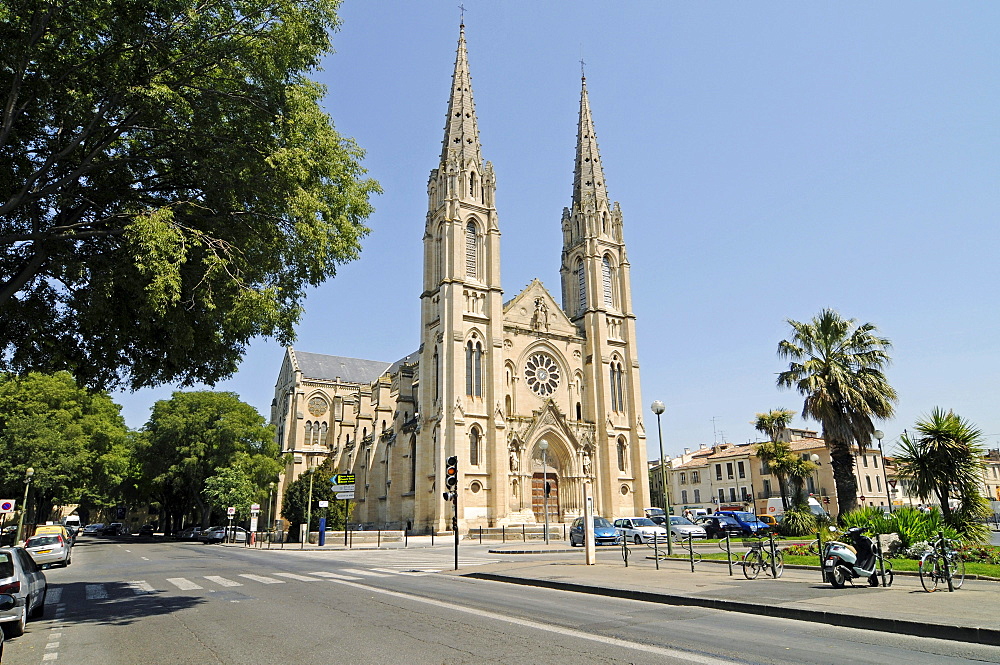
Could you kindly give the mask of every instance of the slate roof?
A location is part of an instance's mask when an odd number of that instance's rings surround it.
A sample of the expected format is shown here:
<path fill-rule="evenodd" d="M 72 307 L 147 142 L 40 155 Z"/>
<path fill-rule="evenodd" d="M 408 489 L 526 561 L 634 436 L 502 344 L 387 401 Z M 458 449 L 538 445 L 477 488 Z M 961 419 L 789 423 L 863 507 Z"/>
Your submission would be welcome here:
<path fill-rule="evenodd" d="M 340 379 L 345 382 L 361 384 L 369 384 L 373 382 L 389 369 L 393 363 L 344 357 L 293 350 L 297 366 L 305 378 L 332 380 Z"/>

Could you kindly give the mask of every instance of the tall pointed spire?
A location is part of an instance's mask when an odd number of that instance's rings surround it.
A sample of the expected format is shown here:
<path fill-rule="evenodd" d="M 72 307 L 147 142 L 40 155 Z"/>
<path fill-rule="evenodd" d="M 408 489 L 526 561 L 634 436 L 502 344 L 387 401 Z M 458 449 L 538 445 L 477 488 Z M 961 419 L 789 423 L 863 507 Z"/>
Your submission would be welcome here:
<path fill-rule="evenodd" d="M 482 163 L 477 122 L 471 84 L 463 22 L 460 27 L 460 34 L 453 77 L 451 96 L 449 102 L 441 157 L 443 165 L 451 159 L 458 159 L 459 166 L 465 166 L 470 162 L 477 165 Z"/>
<path fill-rule="evenodd" d="M 608 209 L 608 199 L 593 120 L 590 109 L 585 76 L 581 76 L 582 87 L 580 107 L 573 195 L 573 209 L 583 209 L 586 202 L 592 200 L 595 208 Z"/>

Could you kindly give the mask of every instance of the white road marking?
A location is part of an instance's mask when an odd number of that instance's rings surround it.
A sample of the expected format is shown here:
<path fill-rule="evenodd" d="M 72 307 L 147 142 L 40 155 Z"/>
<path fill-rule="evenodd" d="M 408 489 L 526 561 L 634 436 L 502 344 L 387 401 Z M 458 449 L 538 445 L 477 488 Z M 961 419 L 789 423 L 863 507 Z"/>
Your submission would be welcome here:
<path fill-rule="evenodd" d="M 315 577 L 312 577 L 303 575 L 299 575 L 292 573 L 279 573 L 275 573 L 274 575 L 300 581 L 312 582 L 321 581 Z"/>
<path fill-rule="evenodd" d="M 185 578 L 167 578 L 166 581 L 172 584 L 181 590 L 189 590 L 202 589 L 202 586 Z"/>
<path fill-rule="evenodd" d="M 320 572 L 314 572 L 310 574 L 313 575 L 326 578 L 344 580 L 358 580 L 362 578 L 351 576 L 341 575 L 336 573 L 326 572 Z"/>
<path fill-rule="evenodd" d="M 384 573 L 374 572 L 367 570 L 346 568 L 341 570 L 345 572 L 364 576 L 377 577 L 387 577 L 390 576 Z"/>
<path fill-rule="evenodd" d="M 56 588 L 49 588 L 46 597 L 46 603 L 55 605 L 60 602 L 63 590 L 60 586 Z"/>
<path fill-rule="evenodd" d="M 87 584 L 85 587 L 86 600 L 95 600 L 108 598 L 107 591 L 103 584 Z"/>
<path fill-rule="evenodd" d="M 413 595 L 349 581 L 331 580 L 335 584 L 340 584 L 368 592 L 380 594 L 470 614 L 496 621 L 500 621 L 529 628 L 600 643 L 620 648 L 641 651 L 669 657 L 702 665 L 732 665 L 733 661 L 671 648 L 644 644 L 553 625 L 527 619 L 517 618 L 485 610 L 467 607 L 443 601 Z"/>
<path fill-rule="evenodd" d="M 156 591 L 147 581 L 129 581 L 125 583 L 133 590 L 133 592 L 137 595 L 148 593 L 153 593 Z"/>
<path fill-rule="evenodd" d="M 61 632 L 52 632 L 49 637 L 49 639 L 56 639 L 61 638 Z"/>
<path fill-rule="evenodd" d="M 59 647 L 60 643 L 60 642 L 56 641 L 54 642 L 50 642 L 46 644 L 45 649 L 49 650 L 50 649 L 55 649 Z"/>
<path fill-rule="evenodd" d="M 204 579 L 214 582 L 222 586 L 231 587 L 235 587 L 242 586 L 242 583 L 227 579 L 223 577 L 219 576 L 205 576 Z"/>
<path fill-rule="evenodd" d="M 250 580 L 259 582 L 265 584 L 277 584 L 284 583 L 284 581 L 275 579 L 274 578 L 260 575 L 248 574 L 240 574 L 239 576 Z"/>
<path fill-rule="evenodd" d="M 141 557 L 142 560 L 148 561 L 150 560 L 146 557 Z"/>
<path fill-rule="evenodd" d="M 52 652 L 44 654 L 42 660 L 45 661 L 50 661 L 55 660 L 59 657 L 57 652 Z"/>

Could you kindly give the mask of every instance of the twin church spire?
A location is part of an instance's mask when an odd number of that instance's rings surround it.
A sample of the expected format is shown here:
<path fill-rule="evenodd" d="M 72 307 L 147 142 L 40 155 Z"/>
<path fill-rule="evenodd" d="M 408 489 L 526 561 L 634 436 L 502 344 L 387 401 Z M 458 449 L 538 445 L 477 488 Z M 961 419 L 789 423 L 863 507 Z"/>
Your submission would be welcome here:
<path fill-rule="evenodd" d="M 482 161 L 478 127 L 472 90 L 472 84 L 468 61 L 464 29 L 464 23 L 461 27 L 446 121 L 441 160 L 444 165 L 456 162 L 461 166 L 480 165 Z"/>

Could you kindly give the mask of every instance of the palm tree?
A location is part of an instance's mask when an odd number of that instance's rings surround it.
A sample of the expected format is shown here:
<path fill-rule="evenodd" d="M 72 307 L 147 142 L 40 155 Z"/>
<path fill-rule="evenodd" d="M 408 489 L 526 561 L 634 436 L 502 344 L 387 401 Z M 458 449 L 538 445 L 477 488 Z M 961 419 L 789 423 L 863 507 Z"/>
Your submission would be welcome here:
<path fill-rule="evenodd" d="M 974 506 L 981 502 L 980 486 L 982 481 L 984 449 L 982 431 L 952 412 L 935 407 L 929 417 L 915 423 L 916 436 L 902 435 L 900 445 L 901 453 L 895 457 L 899 476 L 911 481 L 914 492 L 921 498 L 934 496 L 938 499 L 944 520 L 955 527 L 951 498 L 959 499 L 963 507 L 970 504 Z"/>
<path fill-rule="evenodd" d="M 890 340 L 877 335 L 877 328 L 871 323 L 856 325 L 855 319 L 843 319 L 834 309 L 824 309 L 808 323 L 788 320 L 793 332 L 791 339 L 780 341 L 777 352 L 779 357 L 790 359 L 789 368 L 778 375 L 777 382 L 778 387 L 794 388 L 805 397 L 802 416 L 821 422 L 825 442 L 830 451 L 840 515 L 856 507 L 857 490 L 852 449 L 854 444 L 866 445 L 870 442 L 875 429 L 872 418 L 885 419 L 892 417 L 897 396 L 882 371 L 892 362 L 888 352 L 891 347 Z"/>
<path fill-rule="evenodd" d="M 756 430 L 768 436 L 768 441 L 756 445 L 755 454 L 762 463 L 767 466 L 778 482 L 779 491 L 784 511 L 788 508 L 785 491 L 785 481 L 788 464 L 787 458 L 791 455 L 790 446 L 781 438 L 794 415 L 792 411 L 780 408 L 764 413 L 757 413 L 755 420 L 751 422 Z"/>
<path fill-rule="evenodd" d="M 793 507 L 797 508 L 807 503 L 805 498 L 804 487 L 806 480 L 815 472 L 818 467 L 814 462 L 792 455 L 789 463 L 786 468 L 786 474 L 792 489 L 792 499 Z"/>

